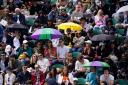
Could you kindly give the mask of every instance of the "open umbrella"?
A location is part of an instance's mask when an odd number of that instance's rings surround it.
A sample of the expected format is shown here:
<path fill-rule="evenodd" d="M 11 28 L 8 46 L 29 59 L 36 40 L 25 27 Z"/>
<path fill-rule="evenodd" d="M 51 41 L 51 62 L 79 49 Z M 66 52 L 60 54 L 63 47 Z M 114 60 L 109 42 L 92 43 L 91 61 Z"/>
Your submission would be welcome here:
<path fill-rule="evenodd" d="M 44 39 L 52 39 L 61 38 L 62 36 L 62 35 L 58 30 L 50 28 L 41 28 L 43 29 L 39 29 L 32 34 L 31 37 L 34 39 L 39 39 L 37 40 Z"/>
<path fill-rule="evenodd" d="M 10 29 L 27 29 L 27 27 L 21 24 L 16 23 L 14 24 L 8 25 L 7 28 Z"/>
<path fill-rule="evenodd" d="M 124 12 L 128 11 L 128 5 L 124 6 L 120 8 L 119 9 L 116 13 Z"/>
<path fill-rule="evenodd" d="M 21 33 L 26 35 L 27 33 L 28 35 L 28 28 L 25 26 L 21 24 L 15 23 L 7 26 L 7 30 L 10 32 L 14 32 L 17 31 L 21 32 Z"/>
<path fill-rule="evenodd" d="M 110 35 L 104 34 L 98 34 L 100 35 L 95 35 L 90 39 L 93 41 L 102 41 L 113 40 L 114 38 L 115 37 Z"/>
<path fill-rule="evenodd" d="M 59 25 L 58 24 L 58 29 L 67 30 L 69 28 L 73 31 L 78 31 L 82 30 L 82 27 L 78 24 L 71 22 L 66 22 L 68 23 L 63 23 Z"/>
<path fill-rule="evenodd" d="M 86 64 L 84 64 L 84 67 L 92 67 L 90 66 L 99 67 L 110 67 L 110 65 L 108 63 L 99 61 L 94 61 L 90 62 Z"/>

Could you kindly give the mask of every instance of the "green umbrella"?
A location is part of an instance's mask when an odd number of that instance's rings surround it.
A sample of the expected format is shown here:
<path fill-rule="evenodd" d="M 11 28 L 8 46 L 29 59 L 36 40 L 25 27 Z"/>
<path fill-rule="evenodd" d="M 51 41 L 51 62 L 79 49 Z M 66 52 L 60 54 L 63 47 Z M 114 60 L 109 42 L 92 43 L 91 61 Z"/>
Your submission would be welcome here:
<path fill-rule="evenodd" d="M 109 64 L 105 62 L 101 62 L 104 68 L 105 67 L 110 67 L 110 65 Z"/>
<path fill-rule="evenodd" d="M 38 39 L 36 40 L 45 39 L 52 39 L 61 38 L 62 36 L 61 32 L 58 31 L 58 30 L 50 28 L 43 28 L 41 29 L 36 30 L 32 35 L 31 34 L 32 39 Z"/>

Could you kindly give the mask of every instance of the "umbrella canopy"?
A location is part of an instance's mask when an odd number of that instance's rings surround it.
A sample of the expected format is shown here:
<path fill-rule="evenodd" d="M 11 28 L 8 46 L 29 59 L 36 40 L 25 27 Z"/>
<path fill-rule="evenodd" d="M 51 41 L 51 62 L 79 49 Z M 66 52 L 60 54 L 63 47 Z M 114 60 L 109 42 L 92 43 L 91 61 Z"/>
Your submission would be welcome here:
<path fill-rule="evenodd" d="M 8 25 L 7 28 L 10 29 L 27 29 L 27 27 L 21 24 L 16 23 L 14 24 Z"/>
<path fill-rule="evenodd" d="M 73 31 L 78 31 L 82 30 L 82 27 L 78 24 L 71 22 L 66 22 L 68 23 L 63 23 L 59 25 L 58 24 L 58 29 L 67 30 L 69 28 Z"/>
<path fill-rule="evenodd" d="M 108 63 L 99 61 L 94 61 L 90 62 L 86 64 L 84 64 L 84 67 L 88 67 L 92 66 L 99 67 L 110 67 L 110 65 Z"/>
<path fill-rule="evenodd" d="M 62 37 L 62 35 L 58 30 L 50 28 L 43 28 L 41 29 L 40 29 L 34 32 L 31 36 L 33 39 L 39 39 L 37 40 L 42 39 L 53 39 Z"/>
<path fill-rule="evenodd" d="M 19 31 L 21 34 L 27 35 L 28 33 L 28 28 L 25 26 L 24 25 L 15 23 L 15 24 L 8 25 L 7 28 L 8 31 L 11 32 Z"/>
<path fill-rule="evenodd" d="M 102 41 L 113 40 L 115 38 L 113 36 L 105 34 L 98 34 L 100 35 L 95 35 L 90 39 L 93 41 Z"/>
<path fill-rule="evenodd" d="M 124 12 L 128 11 L 128 5 L 121 7 L 116 13 Z"/>

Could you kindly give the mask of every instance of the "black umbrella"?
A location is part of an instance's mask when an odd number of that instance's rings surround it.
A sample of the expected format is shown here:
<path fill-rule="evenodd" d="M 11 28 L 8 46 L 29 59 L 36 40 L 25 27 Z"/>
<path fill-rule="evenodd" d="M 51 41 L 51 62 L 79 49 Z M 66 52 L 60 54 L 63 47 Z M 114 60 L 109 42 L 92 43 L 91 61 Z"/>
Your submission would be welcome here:
<path fill-rule="evenodd" d="M 7 28 L 10 29 L 27 29 L 27 27 L 21 24 L 16 23 L 14 24 L 8 25 Z"/>
<path fill-rule="evenodd" d="M 28 28 L 24 25 L 16 23 L 14 24 L 12 24 L 7 26 L 7 30 L 10 32 L 14 32 L 17 31 L 21 32 L 21 33 L 26 35 L 27 33 L 28 35 Z"/>
<path fill-rule="evenodd" d="M 114 36 L 105 34 L 98 34 L 100 35 L 96 35 L 91 38 L 92 41 L 104 41 L 113 40 L 114 38 Z"/>

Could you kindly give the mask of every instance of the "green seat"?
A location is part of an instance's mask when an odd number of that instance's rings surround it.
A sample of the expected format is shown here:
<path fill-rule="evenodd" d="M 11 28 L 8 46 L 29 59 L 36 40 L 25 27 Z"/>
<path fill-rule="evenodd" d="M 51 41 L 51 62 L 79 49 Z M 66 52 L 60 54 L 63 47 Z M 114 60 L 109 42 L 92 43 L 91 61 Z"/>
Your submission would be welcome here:
<path fill-rule="evenodd" d="M 117 79 L 115 83 L 121 85 L 128 85 L 128 80 L 120 79 L 118 79 L 118 81 Z"/>
<path fill-rule="evenodd" d="M 26 24 L 28 25 L 32 25 L 30 26 L 34 25 L 35 19 L 31 18 L 30 18 L 26 20 Z"/>
<path fill-rule="evenodd" d="M 78 52 L 72 52 L 72 57 L 74 58 L 76 58 L 82 53 Z"/>
<path fill-rule="evenodd" d="M 103 33 L 102 32 L 102 30 L 98 28 L 94 28 L 96 29 L 93 29 L 93 34 L 96 35 Z"/>
<path fill-rule="evenodd" d="M 125 37 L 119 34 L 118 33 L 115 39 L 117 43 L 122 43 L 125 39 Z"/>
<path fill-rule="evenodd" d="M 86 81 L 86 79 L 82 78 L 78 78 L 77 82 L 75 83 L 78 85 L 85 85 Z"/>
<path fill-rule="evenodd" d="M 63 68 L 65 66 L 61 64 L 56 64 L 52 66 L 55 68 Z"/>
<path fill-rule="evenodd" d="M 57 0 L 51 0 L 51 4 L 53 5 L 57 3 Z"/>
<path fill-rule="evenodd" d="M 113 25 L 116 25 L 117 24 L 117 20 L 113 18 L 112 19 Z"/>
<path fill-rule="evenodd" d="M 125 31 L 124 29 L 118 29 L 120 28 L 116 29 L 116 33 L 122 35 L 124 35 Z"/>

